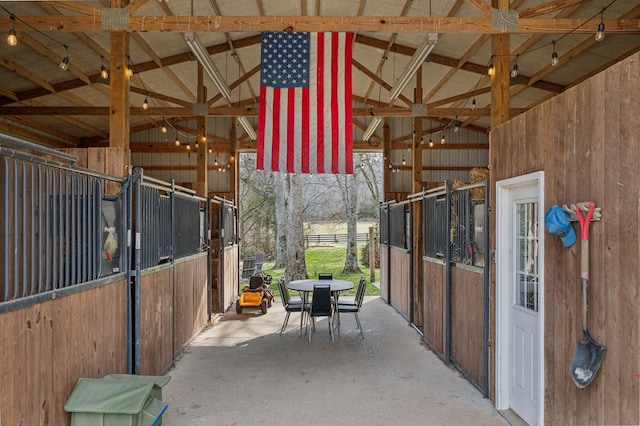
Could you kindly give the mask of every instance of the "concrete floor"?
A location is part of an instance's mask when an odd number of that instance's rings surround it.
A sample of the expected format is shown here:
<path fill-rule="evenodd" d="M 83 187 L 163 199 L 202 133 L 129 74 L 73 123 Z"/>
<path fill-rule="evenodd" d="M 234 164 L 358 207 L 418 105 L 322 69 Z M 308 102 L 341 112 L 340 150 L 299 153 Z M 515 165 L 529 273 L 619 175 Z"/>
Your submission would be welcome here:
<path fill-rule="evenodd" d="M 162 419 L 164 425 L 292 425 L 305 423 L 315 425 L 388 425 L 399 424 L 442 425 L 508 425 L 487 399 L 455 370 L 446 366 L 423 344 L 419 335 L 393 308 L 377 297 L 366 297 L 360 316 L 365 336 L 361 338 L 352 314 L 342 314 L 341 337 L 332 344 L 326 319 L 318 321 L 311 343 L 298 334 L 299 314 L 292 314 L 286 331 L 281 337 L 278 333 L 285 316 L 279 298 L 266 315 L 247 309 L 240 315 L 231 310 L 212 326 L 197 336 L 170 372 L 171 379 L 163 390 L 163 399 L 169 406 Z"/>

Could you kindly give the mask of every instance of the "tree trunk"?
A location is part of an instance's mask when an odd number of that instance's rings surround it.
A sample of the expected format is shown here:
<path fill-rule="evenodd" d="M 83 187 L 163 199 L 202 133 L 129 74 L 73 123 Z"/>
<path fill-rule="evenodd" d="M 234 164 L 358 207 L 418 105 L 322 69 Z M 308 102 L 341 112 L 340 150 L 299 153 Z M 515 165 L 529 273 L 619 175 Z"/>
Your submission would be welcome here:
<path fill-rule="evenodd" d="M 287 251 L 287 226 L 288 222 L 287 218 L 288 212 L 288 193 L 285 189 L 286 173 L 274 173 L 275 214 L 276 228 L 276 239 L 275 243 L 276 255 L 274 268 L 278 269 L 286 267 Z"/>
<path fill-rule="evenodd" d="M 302 179 L 301 175 L 291 174 L 287 174 L 288 178 L 288 202 L 289 211 L 288 218 L 287 247 L 287 264 L 285 274 L 285 280 L 288 282 L 294 280 L 308 278 L 306 267 L 303 230 L 303 212 Z"/>
<path fill-rule="evenodd" d="M 345 206 L 347 229 L 347 235 L 346 258 L 343 273 L 347 274 L 354 273 L 361 273 L 358 263 L 357 252 L 357 224 L 358 196 L 357 189 L 355 184 L 356 180 L 357 167 L 353 175 L 346 175 L 342 178 L 344 184 L 340 185 L 342 191 L 342 196 Z M 338 182 L 342 179 L 338 178 Z"/>

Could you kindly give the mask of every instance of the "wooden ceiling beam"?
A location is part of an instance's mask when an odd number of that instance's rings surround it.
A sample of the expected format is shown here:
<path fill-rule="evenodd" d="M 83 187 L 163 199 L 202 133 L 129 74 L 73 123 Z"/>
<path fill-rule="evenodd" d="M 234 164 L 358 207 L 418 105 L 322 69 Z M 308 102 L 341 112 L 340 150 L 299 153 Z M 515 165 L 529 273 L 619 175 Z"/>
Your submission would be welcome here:
<path fill-rule="evenodd" d="M 578 6 L 584 3 L 584 0 L 557 0 L 552 2 L 525 9 L 519 12 L 519 18 L 531 18 L 553 12 L 574 6 Z"/>
<path fill-rule="evenodd" d="M 0 115 L 41 115 L 60 116 L 65 115 L 88 116 L 109 115 L 109 107 L 97 106 L 92 107 L 78 106 L 17 106 L 15 107 L 0 107 Z M 146 109 L 139 107 L 130 107 L 130 116 L 137 116 L 194 117 L 193 108 L 183 107 L 150 107 Z M 428 108 L 426 117 L 451 117 L 490 116 L 490 108 Z M 364 108 L 353 108 L 353 116 L 407 117 L 412 115 L 412 108 L 390 107 Z M 258 117 L 258 108 L 215 107 L 208 110 L 207 116 L 230 117 Z M 528 110 L 528 108 L 511 108 L 512 112 L 518 114 Z M 447 103 L 452 102 L 447 99 Z"/>
<path fill-rule="evenodd" d="M 508 31 L 493 28 L 492 18 L 407 16 L 172 16 L 170 20 L 163 16 L 130 16 L 126 32 L 182 32 L 186 31 L 203 32 L 244 32 L 283 31 L 290 27 L 295 31 L 340 31 L 394 33 L 417 33 L 436 32 L 441 34 L 452 33 L 483 34 L 532 34 L 536 33 L 563 34 L 570 28 L 575 28 L 574 33 L 594 33 L 600 21 L 586 18 L 520 18 L 517 29 Z M 103 32 L 101 12 L 94 16 L 20 16 L 15 29 L 22 33 L 34 29 L 38 31 L 54 33 L 67 32 Z M 605 19 L 604 23 L 608 31 L 623 32 L 633 34 L 640 34 L 640 19 Z M 5 32 L 12 28 L 13 22 L 7 15 L 0 17 L 0 31 Z"/>

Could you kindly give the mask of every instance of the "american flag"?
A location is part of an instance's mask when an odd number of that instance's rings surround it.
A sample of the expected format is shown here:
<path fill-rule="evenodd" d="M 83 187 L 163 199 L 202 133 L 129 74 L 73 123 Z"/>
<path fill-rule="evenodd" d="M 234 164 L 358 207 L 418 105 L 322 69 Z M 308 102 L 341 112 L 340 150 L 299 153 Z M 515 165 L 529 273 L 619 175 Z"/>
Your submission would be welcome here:
<path fill-rule="evenodd" d="M 353 174 L 352 113 L 352 89 L 351 66 L 353 33 L 263 32 L 261 43 L 261 72 L 257 168 L 262 170 L 283 171 L 297 173 L 320 173 Z"/>

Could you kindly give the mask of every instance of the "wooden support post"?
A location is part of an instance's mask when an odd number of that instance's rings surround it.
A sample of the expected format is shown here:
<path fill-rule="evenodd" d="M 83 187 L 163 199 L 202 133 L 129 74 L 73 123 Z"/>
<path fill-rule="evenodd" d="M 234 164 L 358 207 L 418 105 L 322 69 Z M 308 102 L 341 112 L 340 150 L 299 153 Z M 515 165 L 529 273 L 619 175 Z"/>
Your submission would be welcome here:
<path fill-rule="evenodd" d="M 423 232 L 422 201 L 416 201 L 411 203 L 412 219 L 412 237 L 413 275 L 413 299 L 409 302 L 413 304 L 413 316 L 412 321 L 420 330 L 424 330 L 423 312 L 424 288 L 424 276 L 422 264 L 423 242 Z M 423 180 L 422 175 L 423 169 L 422 154 L 423 148 L 421 144 L 422 126 L 422 117 L 414 117 L 413 122 L 414 130 L 412 142 L 413 161 L 412 162 L 412 193 L 420 192 L 423 188 Z M 414 102 L 417 104 L 422 103 L 423 96 L 422 91 L 422 67 L 420 67 L 416 74 L 416 87 L 414 91 Z"/>
<path fill-rule="evenodd" d="M 374 232 L 374 227 L 369 227 L 369 256 L 370 278 L 370 282 L 373 283 L 375 282 L 376 256 L 377 246 L 375 243 Z"/>
<path fill-rule="evenodd" d="M 129 111 L 130 103 L 130 85 L 129 78 L 127 74 L 129 53 L 129 33 L 123 32 L 112 32 L 110 35 L 111 53 L 110 68 L 110 99 L 109 148 L 119 148 L 125 157 L 122 159 L 121 166 L 113 167 L 118 171 L 117 176 L 121 176 L 125 175 L 125 168 L 130 162 L 130 115 Z"/>
<path fill-rule="evenodd" d="M 233 200 L 235 200 L 237 206 L 239 206 L 239 179 L 236 179 L 239 161 L 236 160 L 234 163 L 234 172 L 232 177 L 230 173 L 230 187 L 232 191 L 233 196 Z M 235 117 L 231 117 L 231 126 L 230 135 L 229 139 L 232 146 L 237 147 L 238 146 L 237 135 L 237 120 Z"/>
<path fill-rule="evenodd" d="M 208 197 L 208 160 L 209 156 L 208 151 L 207 128 L 207 116 L 200 116 L 196 119 L 198 128 L 197 147 L 196 181 L 193 185 L 197 195 L 203 197 Z M 197 72 L 197 103 L 207 103 L 207 90 L 204 84 L 204 75 L 202 66 L 198 61 Z"/>
<path fill-rule="evenodd" d="M 389 166 L 390 164 L 391 141 L 389 123 L 389 118 L 384 116 L 383 123 L 383 188 L 384 200 L 390 199 L 390 179 L 391 175 Z"/>

